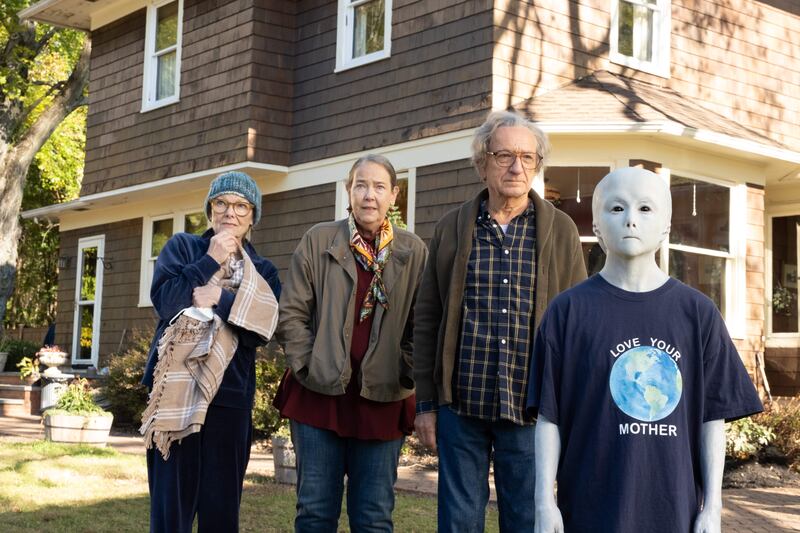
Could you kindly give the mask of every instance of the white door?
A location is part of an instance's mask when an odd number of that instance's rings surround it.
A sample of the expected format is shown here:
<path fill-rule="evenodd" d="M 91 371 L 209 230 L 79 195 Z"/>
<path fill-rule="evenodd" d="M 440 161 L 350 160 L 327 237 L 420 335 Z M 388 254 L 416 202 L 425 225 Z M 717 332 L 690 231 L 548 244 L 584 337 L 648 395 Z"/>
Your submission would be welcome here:
<path fill-rule="evenodd" d="M 78 253 L 76 277 L 74 327 L 73 334 L 72 357 L 72 364 L 87 365 L 93 365 L 97 368 L 99 351 L 100 325 L 103 279 L 104 235 L 81 238 L 78 243 Z"/>

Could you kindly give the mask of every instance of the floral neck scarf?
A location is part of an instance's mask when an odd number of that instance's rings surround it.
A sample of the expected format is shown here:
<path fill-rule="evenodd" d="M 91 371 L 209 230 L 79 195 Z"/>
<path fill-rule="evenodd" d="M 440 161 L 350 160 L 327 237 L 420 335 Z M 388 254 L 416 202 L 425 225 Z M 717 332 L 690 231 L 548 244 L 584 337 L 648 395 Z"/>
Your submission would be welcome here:
<path fill-rule="evenodd" d="M 388 310 L 388 300 L 384 283 L 382 279 L 382 272 L 391 255 L 391 249 L 390 245 L 393 239 L 393 229 L 388 219 L 384 219 L 376 238 L 374 246 L 367 242 L 357 230 L 352 212 L 347 220 L 350 233 L 350 247 L 354 254 L 356 260 L 365 270 L 373 272 L 373 278 L 362 303 L 359 315 L 359 322 L 362 322 L 374 312 L 375 300 Z"/>

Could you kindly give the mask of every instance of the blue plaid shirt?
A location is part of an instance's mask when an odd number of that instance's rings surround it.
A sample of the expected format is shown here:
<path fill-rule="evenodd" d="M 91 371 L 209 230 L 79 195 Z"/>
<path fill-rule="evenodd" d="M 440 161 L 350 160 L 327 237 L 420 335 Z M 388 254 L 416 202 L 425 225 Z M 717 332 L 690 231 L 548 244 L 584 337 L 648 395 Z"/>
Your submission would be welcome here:
<path fill-rule="evenodd" d="M 531 424 L 533 419 L 526 415 L 525 398 L 533 338 L 532 330 L 535 295 L 536 245 L 535 217 L 533 204 L 510 222 L 505 233 L 500 226 L 490 215 L 485 201 L 481 206 L 473 235 L 473 245 L 467 268 L 462 314 L 461 342 L 453 377 L 454 393 L 452 409 L 459 414 L 492 421 L 503 419 L 519 424 Z"/>

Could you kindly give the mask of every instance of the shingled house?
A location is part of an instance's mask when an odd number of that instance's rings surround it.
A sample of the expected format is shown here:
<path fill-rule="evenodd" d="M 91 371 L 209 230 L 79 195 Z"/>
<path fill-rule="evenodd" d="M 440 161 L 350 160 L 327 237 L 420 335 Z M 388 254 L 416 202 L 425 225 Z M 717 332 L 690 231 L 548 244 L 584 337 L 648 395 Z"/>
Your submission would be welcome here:
<path fill-rule="evenodd" d="M 203 230 L 201 206 L 210 180 L 222 171 L 236 169 L 251 173 L 262 187 L 264 217 L 252 236 L 258 250 L 284 269 L 299 238 L 312 224 L 345 216 L 346 200 L 343 181 L 353 160 L 368 150 L 389 156 L 403 177 L 402 212 L 410 228 L 428 239 L 437 219 L 481 188 L 468 160 L 471 132 L 490 110 L 514 107 L 527 113 L 550 134 L 554 149 L 550 166 L 537 181 L 536 188 L 577 221 L 590 270 L 597 270 L 603 261 L 591 231 L 590 199 L 595 183 L 612 168 L 636 163 L 660 172 L 671 184 L 674 206 L 672 236 L 658 256 L 665 271 L 708 294 L 719 307 L 746 364 L 757 381 L 763 359 L 774 395 L 800 392 L 800 318 L 797 283 L 800 256 L 800 7 L 795 0 L 342 0 L 44 0 L 22 11 L 22 17 L 88 31 L 93 42 L 85 172 L 78 200 L 26 212 L 23 216 L 59 219 L 61 236 L 57 342 L 70 350 L 73 366 L 101 365 L 132 329 L 154 321 L 148 294 L 154 260 L 167 238 L 175 232 Z"/>

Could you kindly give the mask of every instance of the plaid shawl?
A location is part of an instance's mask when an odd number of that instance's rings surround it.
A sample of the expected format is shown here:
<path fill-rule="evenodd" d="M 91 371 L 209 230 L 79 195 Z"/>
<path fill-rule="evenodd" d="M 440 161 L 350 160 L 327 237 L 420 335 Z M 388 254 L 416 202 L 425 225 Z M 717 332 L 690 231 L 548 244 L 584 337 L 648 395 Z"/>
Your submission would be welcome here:
<path fill-rule="evenodd" d="M 170 445 L 193 433 L 199 432 L 205 419 L 207 409 L 219 388 L 225 371 L 238 346 L 238 337 L 228 323 L 256 333 L 266 342 L 270 339 L 277 325 L 278 317 L 278 303 L 269 285 L 258 273 L 252 261 L 245 251 L 241 250 L 244 259 L 243 270 L 232 262 L 224 265 L 208 282 L 237 290 L 227 323 L 209 310 L 203 310 L 192 307 L 182 311 L 165 330 L 158 342 L 158 360 L 154 375 L 154 385 L 149 398 L 148 405 L 142 416 L 141 433 L 148 449 L 155 445 L 165 460 L 169 458 Z M 240 275 L 242 284 L 235 288 Z"/>

